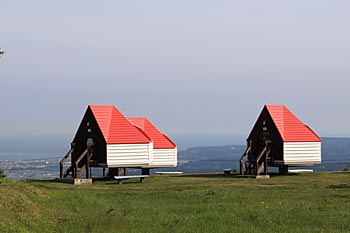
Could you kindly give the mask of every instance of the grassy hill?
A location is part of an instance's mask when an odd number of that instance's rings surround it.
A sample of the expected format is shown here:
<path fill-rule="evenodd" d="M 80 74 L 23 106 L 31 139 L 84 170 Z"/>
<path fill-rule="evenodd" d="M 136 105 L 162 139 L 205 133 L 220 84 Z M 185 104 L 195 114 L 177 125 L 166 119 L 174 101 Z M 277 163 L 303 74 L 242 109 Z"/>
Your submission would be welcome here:
<path fill-rule="evenodd" d="M 319 173 L 288 176 L 275 176 L 266 180 L 258 180 L 246 178 L 226 177 L 220 174 L 189 175 L 181 176 L 154 176 L 147 179 L 145 183 L 140 183 L 136 180 L 128 180 L 122 186 L 110 181 L 97 181 L 91 186 L 76 186 L 48 181 L 38 181 L 27 183 L 1 179 L 0 190 L 0 232 L 256 232 L 350 232 L 350 173 L 344 172 L 337 173 Z"/>

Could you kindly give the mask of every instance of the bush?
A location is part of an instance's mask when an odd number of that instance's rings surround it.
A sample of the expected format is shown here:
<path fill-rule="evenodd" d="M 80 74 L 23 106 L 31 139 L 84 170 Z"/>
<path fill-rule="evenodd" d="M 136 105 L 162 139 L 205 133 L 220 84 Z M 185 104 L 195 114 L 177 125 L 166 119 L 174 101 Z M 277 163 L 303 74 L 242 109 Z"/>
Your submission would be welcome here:
<path fill-rule="evenodd" d="M 348 171 L 350 170 L 346 167 L 341 171 Z"/>
<path fill-rule="evenodd" d="M 5 178 L 6 176 L 6 175 L 3 169 L 0 168 L 0 178 Z"/>

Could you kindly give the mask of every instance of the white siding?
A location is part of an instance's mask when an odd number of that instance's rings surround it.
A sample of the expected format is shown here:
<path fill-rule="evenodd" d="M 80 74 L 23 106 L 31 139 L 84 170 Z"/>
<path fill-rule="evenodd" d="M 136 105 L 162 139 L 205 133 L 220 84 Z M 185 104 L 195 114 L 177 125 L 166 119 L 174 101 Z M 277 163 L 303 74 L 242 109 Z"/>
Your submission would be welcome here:
<path fill-rule="evenodd" d="M 151 163 L 150 167 L 176 167 L 177 165 L 177 148 L 173 148 L 175 149 L 153 149 L 153 163 Z"/>
<path fill-rule="evenodd" d="M 307 165 L 320 164 L 321 162 L 321 142 L 285 142 L 284 145 L 284 164 L 287 165 L 294 165 L 298 166 Z"/>
<path fill-rule="evenodd" d="M 152 163 L 153 159 L 153 143 L 147 144 L 107 144 L 107 167 L 137 167 L 148 166 Z"/>

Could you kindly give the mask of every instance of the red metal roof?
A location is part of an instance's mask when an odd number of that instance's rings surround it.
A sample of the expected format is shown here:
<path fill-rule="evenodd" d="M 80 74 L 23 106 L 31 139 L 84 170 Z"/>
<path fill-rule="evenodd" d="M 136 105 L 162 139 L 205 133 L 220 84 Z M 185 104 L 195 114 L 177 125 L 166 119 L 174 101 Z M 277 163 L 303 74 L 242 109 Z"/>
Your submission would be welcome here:
<path fill-rule="evenodd" d="M 146 118 L 141 118 L 132 117 L 128 118 L 131 122 L 142 129 L 153 141 L 154 145 L 153 144 L 154 149 L 171 149 L 176 148 L 176 144 L 175 144 L 164 134 L 160 131 Z"/>
<path fill-rule="evenodd" d="M 284 142 L 320 142 L 321 140 L 311 128 L 305 125 L 291 112 L 283 105 L 265 105 L 276 126 L 278 130 L 281 135 Z"/>
<path fill-rule="evenodd" d="M 141 144 L 150 143 L 151 139 L 136 127 L 132 124 L 130 122 L 115 106 L 111 105 L 89 105 L 89 106 L 100 128 L 105 139 L 107 144 Z"/>

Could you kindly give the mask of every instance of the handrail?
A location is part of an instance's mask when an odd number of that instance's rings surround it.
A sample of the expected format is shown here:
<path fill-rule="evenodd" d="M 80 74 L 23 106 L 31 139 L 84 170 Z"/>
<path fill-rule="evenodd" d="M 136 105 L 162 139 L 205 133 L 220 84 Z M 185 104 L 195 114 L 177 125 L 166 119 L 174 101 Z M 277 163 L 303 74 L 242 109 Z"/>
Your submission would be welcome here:
<path fill-rule="evenodd" d="M 266 145 L 264 148 L 260 153 L 256 160 L 256 162 L 259 162 L 262 156 L 263 156 L 267 149 Z"/>
<path fill-rule="evenodd" d="M 241 157 L 240 162 L 243 162 L 244 158 L 247 156 L 251 149 L 250 145 L 249 147 L 247 147 L 245 151 Z"/>
<path fill-rule="evenodd" d="M 243 175 L 244 175 L 245 170 L 244 172 L 243 170 L 243 162 L 245 157 L 247 156 L 251 149 L 251 146 L 248 146 L 245 151 L 241 157 L 240 162 L 240 174 Z"/>
<path fill-rule="evenodd" d="M 76 165 L 79 163 L 86 154 L 88 151 L 88 149 L 86 149 L 78 158 L 75 162 Z"/>
<path fill-rule="evenodd" d="M 74 178 L 78 178 L 77 174 L 78 172 L 78 167 L 79 163 L 88 152 L 90 150 L 86 149 L 78 158 L 75 162 L 75 169 L 74 169 L 75 171 Z"/>
<path fill-rule="evenodd" d="M 265 167 L 265 165 L 263 162 L 261 166 L 259 166 L 259 168 L 257 170 L 257 174 L 258 176 Z"/>
<path fill-rule="evenodd" d="M 261 152 L 260 153 L 256 160 L 256 175 L 259 175 L 262 169 L 266 166 L 267 169 L 267 158 L 270 152 L 270 149 L 268 143 L 272 142 L 270 141 L 265 141 L 265 146 Z M 260 159 L 261 159 L 263 155 L 265 155 L 265 159 L 264 163 L 260 166 L 259 165 Z"/>
<path fill-rule="evenodd" d="M 74 148 L 70 149 L 64 157 L 60 160 L 60 164 L 63 164 L 68 157 L 70 156 L 74 149 L 72 149 Z"/>
<path fill-rule="evenodd" d="M 265 139 L 265 145 L 260 152 L 257 157 L 253 158 L 250 158 L 250 157 L 252 150 L 252 141 L 249 141 L 249 145 L 248 146 L 243 154 L 240 159 L 240 175 L 244 175 L 251 172 L 255 170 L 257 176 L 262 170 L 262 169 L 266 168 L 265 172 L 267 172 L 267 158 L 270 153 L 270 147 L 269 143 L 272 141 Z M 265 159 L 261 165 L 261 161 L 264 156 L 266 158 Z M 248 159 L 245 158 L 249 155 Z M 245 162 L 245 168 L 244 165 L 244 160 Z"/>
<path fill-rule="evenodd" d="M 66 178 L 71 171 L 72 173 L 73 167 L 71 166 L 69 166 L 67 170 L 64 172 L 63 177 L 60 178 Z"/>
<path fill-rule="evenodd" d="M 59 165 L 60 163 L 60 178 L 63 178 L 64 177 L 63 170 L 64 163 L 72 153 L 74 150 L 75 149 L 71 148 L 64 157 L 60 160 Z"/>
<path fill-rule="evenodd" d="M 87 159 L 87 163 L 82 166 L 79 171 L 78 176 L 77 178 L 81 176 L 84 171 L 85 171 L 87 164 L 93 155 L 93 152 L 92 152 L 90 153 L 89 154 L 89 155 Z"/>

